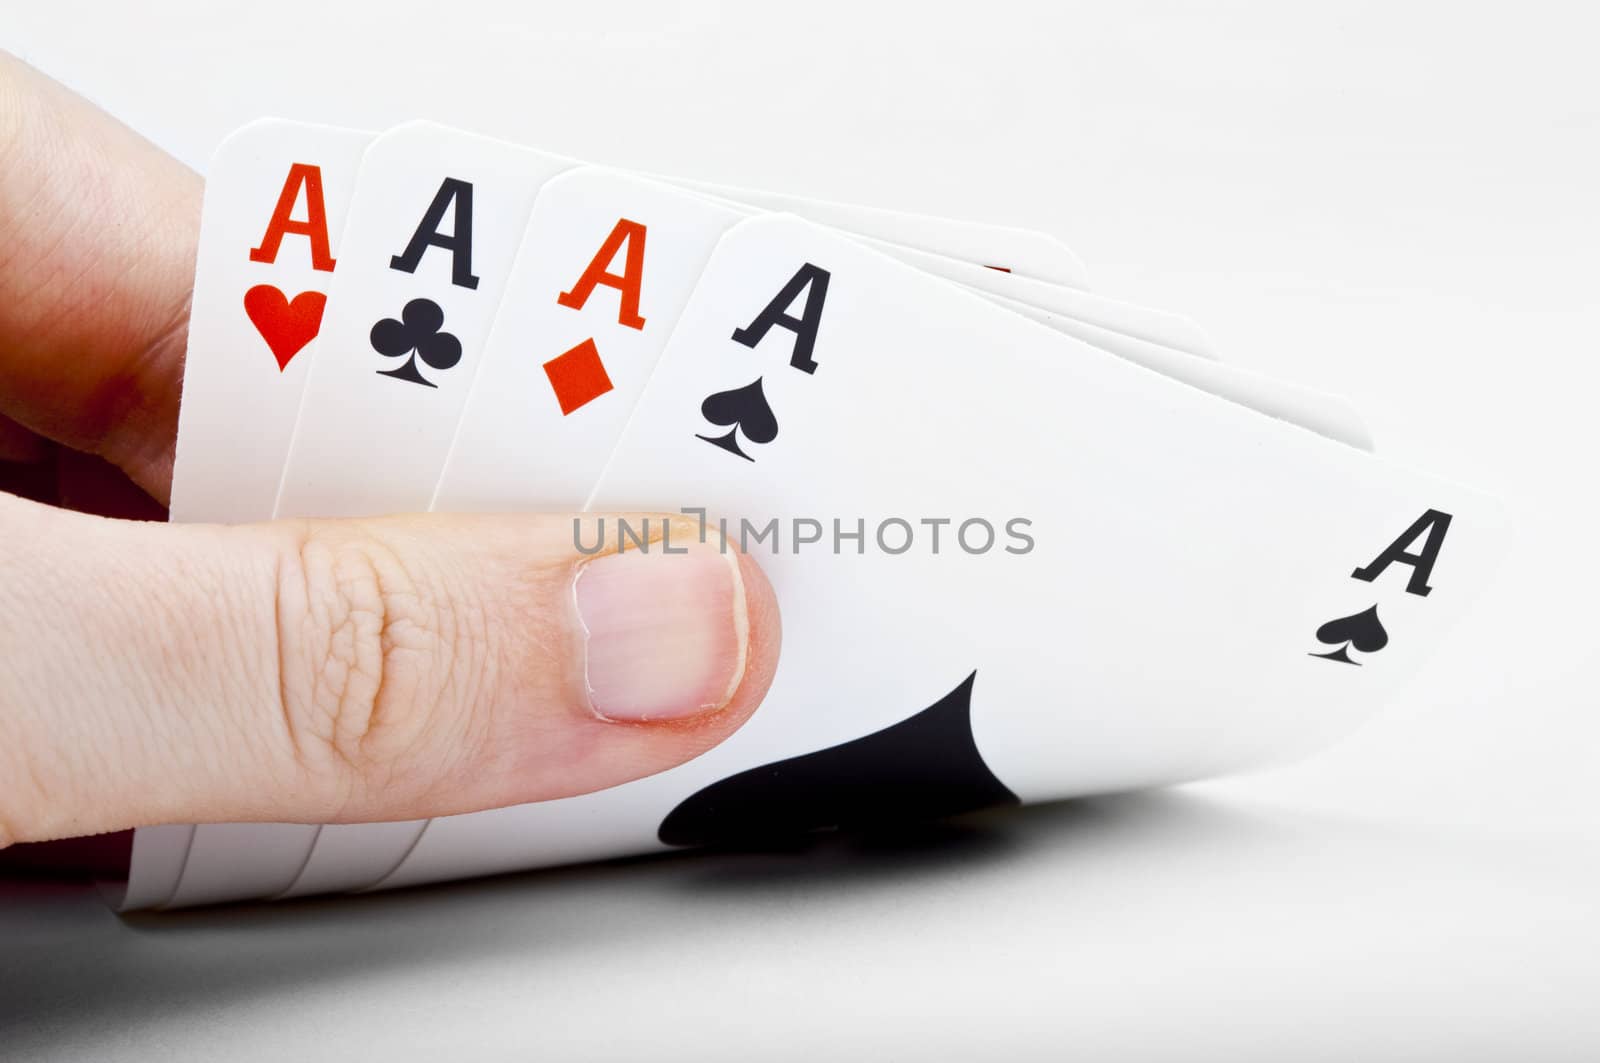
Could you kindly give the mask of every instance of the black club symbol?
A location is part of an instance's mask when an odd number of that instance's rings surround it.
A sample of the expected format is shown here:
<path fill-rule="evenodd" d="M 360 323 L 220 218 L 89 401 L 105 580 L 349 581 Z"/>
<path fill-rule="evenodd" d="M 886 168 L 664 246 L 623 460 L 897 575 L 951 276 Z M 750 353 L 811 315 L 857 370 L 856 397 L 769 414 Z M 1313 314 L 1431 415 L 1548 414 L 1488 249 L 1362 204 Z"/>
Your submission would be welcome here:
<path fill-rule="evenodd" d="M 389 358 L 407 358 L 405 364 L 394 370 L 378 370 L 379 375 L 386 375 L 432 388 L 438 386 L 422 376 L 416 364 L 418 358 L 432 369 L 443 371 L 455 366 L 462 357 L 462 344 L 453 334 L 441 331 L 444 315 L 437 303 L 425 298 L 417 298 L 406 304 L 399 319 L 385 318 L 375 323 L 370 332 L 370 345 L 380 354 Z"/>

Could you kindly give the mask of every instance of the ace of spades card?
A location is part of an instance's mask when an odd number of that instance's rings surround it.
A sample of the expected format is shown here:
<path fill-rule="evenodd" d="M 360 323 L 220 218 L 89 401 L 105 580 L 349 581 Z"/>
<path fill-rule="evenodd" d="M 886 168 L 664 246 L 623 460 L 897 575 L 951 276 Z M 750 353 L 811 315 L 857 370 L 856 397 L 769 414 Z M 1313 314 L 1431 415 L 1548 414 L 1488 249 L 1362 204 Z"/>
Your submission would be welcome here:
<path fill-rule="evenodd" d="M 1193 389 L 1044 329 L 827 231 L 790 218 L 758 218 L 736 225 L 717 247 L 591 499 L 591 510 L 702 508 L 736 528 L 778 528 L 755 549 L 785 610 L 785 652 L 762 710 L 722 745 L 671 771 L 594 794 L 437 821 L 384 886 L 445 878 L 464 862 L 483 873 L 676 845 L 714 843 L 1181 781 L 1304 750 L 1372 712 L 1459 615 L 1503 547 L 1504 516 L 1490 500 Z M 1431 568 L 1432 594 L 1395 613 L 1393 645 L 1362 669 L 1313 657 L 1318 627 L 1384 582 L 1402 597 L 1411 567 L 1400 558 L 1372 582 L 1351 577 L 1430 507 L 1455 516 Z"/>

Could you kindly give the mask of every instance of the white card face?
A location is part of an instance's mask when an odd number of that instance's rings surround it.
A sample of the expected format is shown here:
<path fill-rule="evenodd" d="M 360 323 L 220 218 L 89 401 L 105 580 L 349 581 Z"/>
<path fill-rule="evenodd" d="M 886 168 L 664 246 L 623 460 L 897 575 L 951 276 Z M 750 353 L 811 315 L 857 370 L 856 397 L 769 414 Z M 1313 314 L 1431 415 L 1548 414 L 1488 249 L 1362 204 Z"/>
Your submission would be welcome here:
<path fill-rule="evenodd" d="M 371 137 L 360 131 L 267 119 L 243 127 L 222 143 L 212 160 L 207 180 L 188 342 L 172 493 L 172 521 L 244 522 L 270 519 L 309 364 L 308 349 L 322 322 L 323 309 L 335 271 L 335 252 L 361 157 Z"/>
<path fill-rule="evenodd" d="M 344 241 L 345 266 L 337 278 L 283 477 L 277 510 L 280 516 L 354 516 L 419 510 L 427 505 L 453 435 L 533 201 L 545 180 L 574 165 L 573 161 L 421 121 L 401 126 L 375 139 L 364 160 Z"/>
<path fill-rule="evenodd" d="M 340 237 L 361 157 L 371 137 L 362 131 L 266 118 L 241 128 L 221 144 L 209 166 L 191 315 L 171 504 L 172 521 L 244 522 L 270 518 L 326 298 L 335 272 Z M 272 862 L 282 856 L 276 843 L 287 835 L 304 838 L 308 829 L 298 825 L 221 824 L 162 828 L 160 847 L 144 846 L 137 834 L 126 907 L 203 903 L 261 895 L 283 871 Z M 176 852 L 180 866 L 160 871 L 160 885 L 143 881 L 157 852 L 162 866 Z"/>
<path fill-rule="evenodd" d="M 804 197 L 672 177 L 674 183 L 768 211 L 781 212 L 911 248 L 919 249 L 1019 276 L 1080 289 L 1088 288 L 1087 271 L 1074 253 L 1056 237 L 1031 230 L 913 214 L 898 211 L 818 200 Z"/>
<path fill-rule="evenodd" d="M 545 181 L 574 165 L 572 161 L 429 123 L 410 123 L 376 138 L 362 162 L 343 246 L 344 263 L 335 284 L 280 489 L 277 516 L 352 516 L 425 510 L 431 500 L 534 200 Z M 322 827 L 288 896 L 368 886 L 393 866 L 421 830 L 421 822 Z"/>
<path fill-rule="evenodd" d="M 1362 719 L 1406 677 L 1458 616 L 1501 552 L 1506 528 L 1498 506 L 1470 491 L 1427 478 L 1142 370 L 794 218 L 743 221 L 719 243 L 593 496 L 592 510 L 703 508 L 739 527 L 779 531 L 755 547 L 783 608 L 785 650 L 772 690 L 752 720 L 723 744 L 677 769 L 593 795 L 436 821 L 384 887 L 870 818 L 874 811 L 945 813 L 986 803 L 1039 800 L 1180 781 L 1304 751 Z"/>
<path fill-rule="evenodd" d="M 1225 365 L 1217 360 L 1202 332 L 1185 318 L 975 266 L 969 263 L 881 241 L 862 239 L 867 245 L 935 276 L 952 280 L 996 303 L 1044 325 L 1161 374 L 1345 444 L 1368 450 L 1374 449 L 1370 431 L 1354 408 L 1342 397 Z M 1153 340 L 1149 336 L 1161 336 L 1180 347 Z"/>

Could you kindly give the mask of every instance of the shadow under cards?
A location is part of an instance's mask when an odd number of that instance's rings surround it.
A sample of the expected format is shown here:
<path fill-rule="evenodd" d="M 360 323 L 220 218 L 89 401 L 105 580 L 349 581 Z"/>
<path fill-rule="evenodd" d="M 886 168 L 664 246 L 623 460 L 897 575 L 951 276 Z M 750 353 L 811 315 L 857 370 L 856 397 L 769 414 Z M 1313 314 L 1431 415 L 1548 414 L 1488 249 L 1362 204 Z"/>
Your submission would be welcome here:
<path fill-rule="evenodd" d="M 398 969 L 506 955 L 526 956 L 529 963 L 557 965 L 568 950 L 620 946 L 678 935 L 718 935 L 731 926 L 826 912 L 827 907 L 966 890 L 972 876 L 1021 876 L 1042 860 L 1113 862 L 1132 852 L 1147 860 L 1181 862 L 1186 854 L 1252 845 L 1295 827 L 1186 793 L 1160 793 L 1085 800 L 989 812 L 883 834 L 826 836 L 763 852 L 683 852 L 376 894 L 117 917 L 90 886 L 0 879 L 0 1040 L 15 1049 L 47 1046 L 57 1034 L 134 1028 L 190 1011 L 213 1011 L 243 999 L 340 983 Z"/>

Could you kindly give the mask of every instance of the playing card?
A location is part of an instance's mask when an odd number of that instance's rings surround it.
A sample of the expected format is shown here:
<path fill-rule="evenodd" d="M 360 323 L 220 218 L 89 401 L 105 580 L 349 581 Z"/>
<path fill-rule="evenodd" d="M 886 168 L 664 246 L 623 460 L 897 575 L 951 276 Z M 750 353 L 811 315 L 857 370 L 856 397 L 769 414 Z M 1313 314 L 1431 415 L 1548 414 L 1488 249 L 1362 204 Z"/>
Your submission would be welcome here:
<path fill-rule="evenodd" d="M 703 510 L 758 553 L 783 607 L 786 646 L 775 682 L 760 711 L 724 744 L 671 771 L 595 794 L 436 821 L 384 886 L 640 851 L 1169 783 L 1297 754 L 1347 729 L 1391 693 L 1460 615 L 1502 550 L 1505 528 L 1498 506 L 1472 492 L 1397 467 L 1089 347 L 840 236 L 788 217 L 742 221 L 715 248 L 591 500 L 592 510 Z"/>
<path fill-rule="evenodd" d="M 863 237 L 867 243 L 903 261 L 986 294 L 1000 296 L 1064 319 L 1070 319 L 1151 343 L 1213 359 L 1217 358 L 1209 337 L 1195 322 L 1181 315 L 1106 298 L 1087 291 L 974 265 L 969 261 Z"/>
<path fill-rule="evenodd" d="M 1358 448 L 1370 450 L 1374 444 L 1365 422 L 1344 398 L 1219 363 L 1206 335 L 1188 318 L 981 267 L 911 248 L 864 238 L 870 246 L 929 273 L 955 281 L 1029 318 L 1172 378 Z"/>
<path fill-rule="evenodd" d="M 1086 272 L 1080 260 L 1058 238 L 1031 230 L 934 217 L 673 177 L 673 183 L 771 212 L 783 212 L 899 245 L 922 250 L 1049 283 L 1083 289 L 1088 287 Z"/>
<path fill-rule="evenodd" d="M 172 521 L 240 522 L 270 519 L 309 361 L 305 350 L 317 334 L 335 266 L 344 216 L 368 133 L 327 126 L 263 118 L 236 131 L 220 145 L 209 166 L 197 259 L 170 508 Z M 143 828 L 136 833 L 126 906 L 132 908 L 166 903 L 199 903 L 230 896 L 283 858 L 270 842 L 281 834 L 268 824 Z"/>
<path fill-rule="evenodd" d="M 203 207 L 171 499 L 173 521 L 242 522 L 270 518 L 309 360 L 302 356 L 318 332 L 336 264 L 335 251 L 358 165 L 369 139 L 365 132 L 265 118 L 241 128 L 222 143 L 211 162 Z"/>
<path fill-rule="evenodd" d="M 121 912 L 156 907 L 166 903 L 176 890 L 195 830 L 195 826 L 184 824 L 164 824 L 135 829 L 127 875 L 119 890 L 114 884 L 108 887 L 114 907 Z"/>

